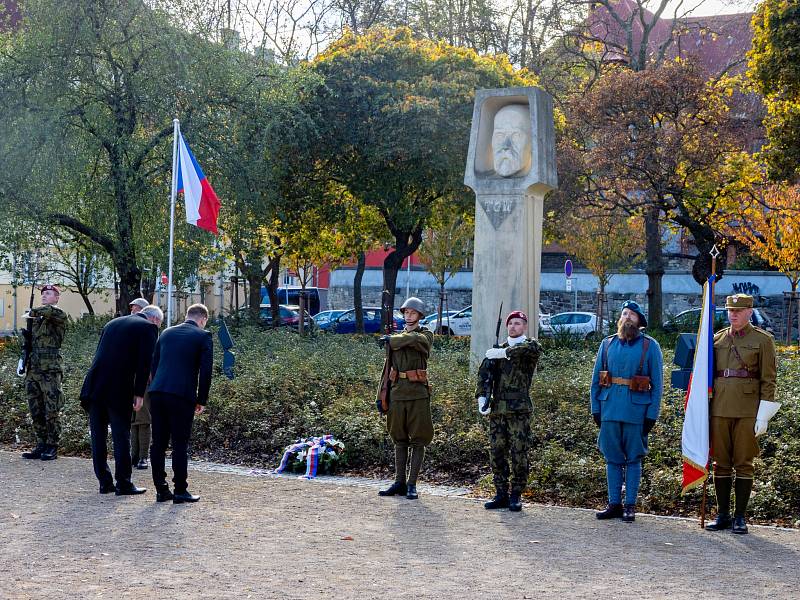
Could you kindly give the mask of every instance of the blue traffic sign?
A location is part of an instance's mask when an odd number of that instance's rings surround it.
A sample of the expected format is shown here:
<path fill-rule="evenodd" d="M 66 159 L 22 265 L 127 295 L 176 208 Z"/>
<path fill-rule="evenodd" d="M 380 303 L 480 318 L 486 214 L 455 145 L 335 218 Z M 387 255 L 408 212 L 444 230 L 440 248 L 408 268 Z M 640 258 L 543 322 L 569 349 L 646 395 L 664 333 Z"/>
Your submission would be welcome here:
<path fill-rule="evenodd" d="M 565 262 L 564 269 L 565 274 L 567 278 L 571 277 L 573 270 L 573 266 L 571 260 L 567 259 Z"/>

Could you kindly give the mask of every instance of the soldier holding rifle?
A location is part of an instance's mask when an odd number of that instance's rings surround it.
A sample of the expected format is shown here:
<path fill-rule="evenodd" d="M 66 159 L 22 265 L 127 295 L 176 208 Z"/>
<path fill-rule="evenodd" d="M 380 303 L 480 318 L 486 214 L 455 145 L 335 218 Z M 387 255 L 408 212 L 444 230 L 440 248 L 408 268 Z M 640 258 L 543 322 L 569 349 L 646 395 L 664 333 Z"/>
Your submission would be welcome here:
<path fill-rule="evenodd" d="M 521 495 L 527 484 L 529 469 L 528 454 L 531 442 L 530 420 L 533 407 L 529 391 L 542 349 L 537 340 L 526 338 L 528 318 L 523 311 L 512 311 L 505 320 L 508 333 L 507 341 L 499 345 L 499 333 L 502 321 L 499 315 L 496 332 L 497 342 L 494 347 L 488 350 L 478 372 L 478 381 L 475 394 L 479 412 L 489 418 L 489 432 L 491 448 L 490 459 L 496 493 L 495 497 L 484 505 L 486 509 L 507 508 L 514 512 L 522 510 Z M 509 453 L 511 457 L 511 470 L 508 459 Z M 511 487 L 509 496 L 509 476 L 511 480 Z"/>
<path fill-rule="evenodd" d="M 431 390 L 428 380 L 427 367 L 434 335 L 427 329 L 419 325 L 419 321 L 425 314 L 424 304 L 418 298 L 409 297 L 400 308 L 405 320 L 404 331 L 398 334 L 381 336 L 380 341 L 382 346 L 388 345 L 391 351 L 387 354 L 388 382 L 382 382 L 378 400 L 379 411 L 386 412 L 389 434 L 395 446 L 395 482 L 387 489 L 379 492 L 380 496 L 404 495 L 409 499 L 417 499 L 416 482 L 424 459 L 425 447 L 431 443 L 434 433 L 430 406 Z M 410 469 L 408 467 L 410 448 Z"/>
<path fill-rule="evenodd" d="M 60 298 L 60 291 L 56 286 L 47 284 L 41 288 L 41 307 L 31 308 L 24 314 L 24 318 L 29 320 L 25 336 L 25 354 L 18 368 L 18 375 L 25 375 L 25 384 L 28 404 L 38 445 L 32 450 L 23 453 L 22 457 L 27 459 L 56 460 L 61 431 L 60 413 L 64 403 L 62 387 L 63 371 L 63 360 L 60 350 L 66 330 L 67 315 L 57 304 Z"/>

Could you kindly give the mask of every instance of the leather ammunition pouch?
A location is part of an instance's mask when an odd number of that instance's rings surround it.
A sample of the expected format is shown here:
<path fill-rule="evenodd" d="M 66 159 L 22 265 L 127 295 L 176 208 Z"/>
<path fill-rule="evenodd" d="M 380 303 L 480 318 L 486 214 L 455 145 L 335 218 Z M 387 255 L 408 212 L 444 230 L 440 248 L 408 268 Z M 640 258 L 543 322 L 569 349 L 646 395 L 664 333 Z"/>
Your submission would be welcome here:
<path fill-rule="evenodd" d="M 417 383 L 428 384 L 427 369 L 419 369 L 399 372 L 393 366 L 390 371 L 389 377 L 392 382 L 395 383 L 400 379 L 406 379 L 413 383 Z"/>
<path fill-rule="evenodd" d="M 608 370 L 601 370 L 599 373 L 599 385 L 602 387 L 610 387 L 612 384 L 612 378 Z"/>
<path fill-rule="evenodd" d="M 646 392 L 650 391 L 651 387 L 651 380 L 649 376 L 643 375 L 636 375 L 631 378 L 629 387 L 631 391 L 638 392 Z"/>

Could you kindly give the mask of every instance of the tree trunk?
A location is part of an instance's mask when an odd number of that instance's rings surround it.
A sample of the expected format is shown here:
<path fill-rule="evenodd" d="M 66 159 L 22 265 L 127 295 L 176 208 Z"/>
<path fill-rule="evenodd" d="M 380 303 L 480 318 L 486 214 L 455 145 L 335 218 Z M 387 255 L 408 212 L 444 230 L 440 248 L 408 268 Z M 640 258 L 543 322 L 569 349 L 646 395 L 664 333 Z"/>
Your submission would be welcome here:
<path fill-rule="evenodd" d="M 130 302 L 138 297 L 139 293 L 141 273 L 136 265 L 134 256 L 126 256 L 115 256 L 114 260 L 117 271 L 119 275 L 119 295 L 117 309 L 120 315 L 126 315 L 130 313 Z"/>
<path fill-rule="evenodd" d="M 384 332 L 391 332 L 393 325 L 393 315 L 397 276 L 405 260 L 417 250 L 422 240 L 422 229 L 409 232 L 395 231 L 395 250 L 387 255 L 384 261 L 383 271 L 382 318 Z"/>
<path fill-rule="evenodd" d="M 279 323 L 280 315 L 279 301 L 277 291 L 279 283 L 280 271 L 280 256 L 276 256 L 270 262 L 270 275 L 269 284 L 267 288 L 268 294 L 270 301 L 270 306 L 273 328 L 277 327 Z"/>
<path fill-rule="evenodd" d="M 248 301 L 250 317 L 256 322 L 259 318 L 260 314 L 261 295 L 260 291 L 263 283 L 264 275 L 263 271 L 260 269 L 249 269 L 246 275 L 246 279 L 249 286 L 248 291 Z"/>
<path fill-rule="evenodd" d="M 364 334 L 363 308 L 362 295 L 362 281 L 365 270 L 366 261 L 364 252 L 359 252 L 357 266 L 354 278 L 353 291 L 353 300 L 355 312 L 356 324 L 356 333 L 360 334 Z"/>
<path fill-rule="evenodd" d="M 440 285 L 439 303 L 438 307 L 437 322 L 439 324 L 439 328 L 440 332 L 443 332 L 443 306 L 445 294 L 445 282 L 441 282 Z M 448 329 L 448 335 L 449 333 L 449 327 Z"/>
<path fill-rule="evenodd" d="M 662 324 L 662 280 L 665 270 L 662 249 L 660 222 L 660 209 L 651 207 L 645 215 L 646 251 L 646 271 L 648 278 L 648 288 L 647 292 L 648 302 L 648 324 L 650 328 L 660 328 Z"/>

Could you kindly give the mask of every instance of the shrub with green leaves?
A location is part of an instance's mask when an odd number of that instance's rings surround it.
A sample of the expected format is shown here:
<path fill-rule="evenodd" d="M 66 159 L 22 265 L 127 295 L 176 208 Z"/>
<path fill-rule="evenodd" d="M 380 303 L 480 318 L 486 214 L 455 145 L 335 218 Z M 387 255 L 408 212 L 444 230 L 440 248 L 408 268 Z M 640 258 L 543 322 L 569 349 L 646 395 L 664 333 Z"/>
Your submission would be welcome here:
<path fill-rule="evenodd" d="M 192 444 L 194 453 L 214 460 L 275 468 L 285 447 L 299 438 L 330 433 L 346 444 L 348 469 L 388 474 L 392 468 L 392 445 L 386 433 L 385 420 L 375 411 L 374 398 L 384 356 L 372 336 L 319 335 L 304 338 L 288 330 L 268 331 L 245 325 L 231 329 L 236 345 L 236 379 L 228 380 L 221 372 L 221 348 L 215 343 L 215 368 L 208 410 L 195 420 Z M 534 501 L 597 507 L 605 502 L 604 462 L 596 446 L 597 431 L 589 413 L 589 385 L 598 342 L 563 345 L 548 342 L 532 388 L 533 399 L 531 471 L 527 496 Z M 477 413 L 474 397 L 474 376 L 469 372 L 468 339 L 436 338 L 429 371 L 434 388 L 432 407 L 436 433 L 424 466 L 426 476 L 462 483 L 474 483 L 488 492 L 491 481 L 488 460 L 487 420 Z M 800 358 L 795 349 L 780 349 L 778 400 L 784 403 L 761 442 L 762 453 L 758 460 L 750 513 L 757 519 L 800 525 Z M 698 489 L 681 497 L 681 431 L 683 419 L 683 391 L 666 388 L 660 419 L 650 437 L 640 496 L 642 509 L 663 514 L 693 514 L 699 509 L 701 493 Z M 88 421 L 78 402 L 79 389 L 94 354 L 102 321 L 81 321 L 69 327 L 64 346 L 66 369 L 63 450 L 68 453 L 89 454 Z M 30 443 L 33 438 L 21 379 L 14 374 L 19 346 L 9 343 L 0 348 L 0 444 Z M 669 381 L 673 351 L 665 349 L 665 381 Z M 709 507 L 713 506 L 713 486 L 709 486 Z"/>

